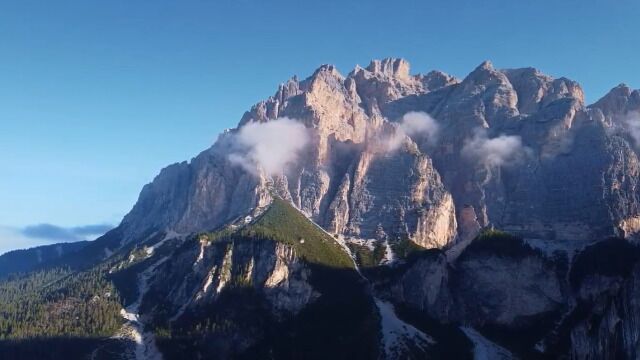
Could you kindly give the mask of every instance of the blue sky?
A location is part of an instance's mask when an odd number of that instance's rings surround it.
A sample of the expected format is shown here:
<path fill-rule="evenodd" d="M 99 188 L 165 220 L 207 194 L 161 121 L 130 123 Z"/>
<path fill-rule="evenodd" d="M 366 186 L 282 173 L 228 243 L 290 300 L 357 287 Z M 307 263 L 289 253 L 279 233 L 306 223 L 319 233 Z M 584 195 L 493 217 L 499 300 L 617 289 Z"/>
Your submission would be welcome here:
<path fill-rule="evenodd" d="M 117 224 L 134 203 L 142 186 L 153 179 L 159 169 L 173 162 L 187 160 L 210 145 L 222 129 L 235 126 L 244 111 L 259 100 L 272 94 L 280 83 L 293 75 L 308 76 L 319 64 L 334 63 L 345 74 L 357 64 L 366 65 L 371 58 L 403 57 L 411 61 L 413 73 L 437 69 L 462 77 L 487 58 L 500 68 L 534 66 L 553 76 L 565 76 L 582 83 L 590 103 L 621 82 L 640 88 L 637 22 L 640 18 L 640 2 L 628 0 L 606 1 L 319 1 L 235 0 L 201 1 L 61 0 L 56 1 L 0 0 L 0 195 L 0 251 L 60 240 L 26 231 L 42 224 L 53 225 L 64 234 L 89 225 Z"/>

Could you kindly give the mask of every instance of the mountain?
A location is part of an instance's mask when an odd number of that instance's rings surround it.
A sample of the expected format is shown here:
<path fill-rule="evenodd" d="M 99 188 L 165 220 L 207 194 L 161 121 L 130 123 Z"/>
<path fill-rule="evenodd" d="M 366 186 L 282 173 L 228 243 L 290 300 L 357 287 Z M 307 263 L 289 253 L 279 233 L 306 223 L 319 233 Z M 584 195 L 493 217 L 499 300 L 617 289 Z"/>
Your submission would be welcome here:
<path fill-rule="evenodd" d="M 295 77 L 280 85 L 274 95 L 254 105 L 242 117 L 237 128 L 225 131 L 211 147 L 187 162 L 170 165 L 142 189 L 138 201 L 117 228 L 72 253 L 48 261 L 33 272 L 12 276 L 0 283 L 0 353 L 5 358 L 113 358 L 120 355 L 138 359 L 178 358 L 375 359 L 440 358 L 511 359 L 634 359 L 638 357 L 640 250 L 637 243 L 640 231 L 639 192 L 640 91 L 620 85 L 591 106 L 586 104 L 580 84 L 565 78 L 554 79 L 532 68 L 502 70 L 485 61 L 462 80 L 438 71 L 413 75 L 405 59 L 385 59 L 343 75 L 332 65 L 323 65 L 304 81 Z M 57 351 L 44 353 L 32 345 L 37 342 Z"/>

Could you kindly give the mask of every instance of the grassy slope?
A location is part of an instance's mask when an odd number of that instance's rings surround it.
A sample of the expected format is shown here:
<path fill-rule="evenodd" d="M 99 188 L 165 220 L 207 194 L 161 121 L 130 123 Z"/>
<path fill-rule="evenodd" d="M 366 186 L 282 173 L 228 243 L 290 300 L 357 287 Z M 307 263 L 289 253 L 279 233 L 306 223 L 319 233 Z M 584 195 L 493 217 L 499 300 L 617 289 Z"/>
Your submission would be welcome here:
<path fill-rule="evenodd" d="M 264 237 L 285 243 L 295 248 L 299 255 L 309 263 L 338 268 L 354 268 L 353 262 L 338 243 L 330 236 L 319 228 L 287 202 L 276 198 L 268 210 L 258 218 L 256 222 L 241 230 L 243 235 Z"/>

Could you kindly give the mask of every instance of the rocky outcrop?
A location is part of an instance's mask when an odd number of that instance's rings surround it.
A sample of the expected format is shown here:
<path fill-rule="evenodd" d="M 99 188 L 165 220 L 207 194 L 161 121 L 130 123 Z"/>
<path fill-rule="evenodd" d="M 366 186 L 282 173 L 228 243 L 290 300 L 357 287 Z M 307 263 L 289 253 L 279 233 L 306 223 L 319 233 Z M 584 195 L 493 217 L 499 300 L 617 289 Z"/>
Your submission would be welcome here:
<path fill-rule="evenodd" d="M 518 97 L 517 107 L 520 114 L 533 114 L 546 107 L 552 103 L 560 99 L 576 99 L 579 103 L 584 104 L 584 94 L 580 86 L 574 81 L 564 78 L 555 79 L 540 72 L 534 68 L 524 68 L 520 69 L 509 69 L 501 71 L 506 75 L 513 87 Z"/>
<path fill-rule="evenodd" d="M 599 109 L 603 114 L 607 123 L 613 125 L 613 124 L 624 120 L 624 117 L 630 113 L 640 111 L 640 90 L 633 90 L 624 84 L 620 84 L 602 98 L 589 107 L 596 109 Z"/>
<path fill-rule="evenodd" d="M 169 260 L 155 270 L 155 281 L 149 284 L 153 298 L 143 299 L 151 303 L 161 302 L 169 305 L 172 320 L 176 320 L 186 311 L 196 309 L 216 300 L 219 295 L 229 287 L 246 286 L 254 288 L 266 298 L 275 315 L 295 314 L 320 295 L 311 287 L 307 279 L 310 273 L 292 248 L 279 242 L 267 240 L 238 238 L 214 241 L 206 235 L 200 235 L 198 241 L 191 239 Z"/>
<path fill-rule="evenodd" d="M 349 348 L 355 348 L 355 358 L 377 358 L 378 329 L 374 301 L 351 260 L 336 241 L 283 200 L 275 199 L 260 215 L 246 217 L 219 231 L 186 236 L 174 233 L 157 233 L 126 251 L 119 250 L 109 273 L 117 282 L 118 290 L 126 294 L 123 315 L 142 335 L 142 344 L 157 343 L 161 352 L 170 358 L 200 358 L 215 354 L 224 358 L 235 358 L 241 356 L 287 358 L 320 354 L 320 358 L 334 358 Z M 316 338 L 332 326 L 336 327 L 329 338 Z M 155 339 L 152 329 L 171 336 L 161 335 Z M 129 289 L 132 280 L 137 282 L 137 289 Z M 304 344 L 301 348 L 290 344 Z"/>

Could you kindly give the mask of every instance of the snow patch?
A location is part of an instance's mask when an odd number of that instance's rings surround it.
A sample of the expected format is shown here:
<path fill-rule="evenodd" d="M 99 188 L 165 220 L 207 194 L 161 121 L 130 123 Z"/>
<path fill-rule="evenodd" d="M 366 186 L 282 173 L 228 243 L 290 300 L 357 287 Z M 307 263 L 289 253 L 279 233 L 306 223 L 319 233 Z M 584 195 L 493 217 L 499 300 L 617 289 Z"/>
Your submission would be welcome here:
<path fill-rule="evenodd" d="M 381 316 L 381 326 L 383 338 L 384 351 L 387 359 L 402 358 L 411 348 L 411 344 L 426 351 L 428 346 L 435 343 L 433 339 L 413 326 L 403 321 L 397 317 L 395 310 L 392 304 L 377 298 L 373 298 Z"/>
<path fill-rule="evenodd" d="M 514 359 L 514 357 L 509 351 L 487 339 L 474 329 L 471 327 L 461 327 L 461 329 L 473 344 L 474 360 L 507 360 Z"/>

